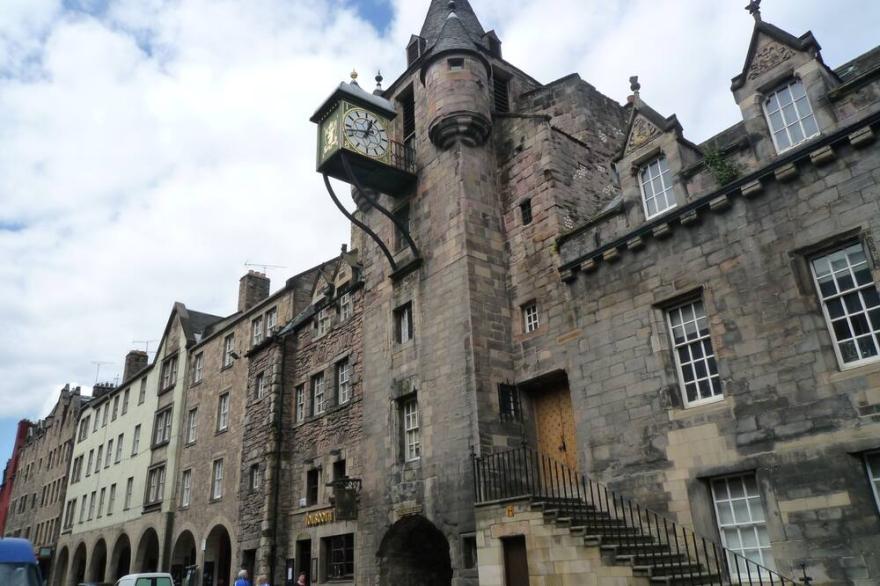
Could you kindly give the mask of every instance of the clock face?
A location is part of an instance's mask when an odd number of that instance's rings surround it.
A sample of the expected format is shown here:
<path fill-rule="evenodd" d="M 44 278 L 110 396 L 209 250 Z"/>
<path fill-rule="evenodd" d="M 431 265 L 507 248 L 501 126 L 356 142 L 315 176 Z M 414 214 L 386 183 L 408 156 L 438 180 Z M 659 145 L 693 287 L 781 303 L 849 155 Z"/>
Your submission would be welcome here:
<path fill-rule="evenodd" d="M 354 108 L 346 112 L 344 120 L 344 132 L 347 143 L 356 151 L 371 158 L 382 158 L 387 154 L 389 147 L 389 141 L 386 129 L 383 121 L 373 114 L 360 108 Z"/>

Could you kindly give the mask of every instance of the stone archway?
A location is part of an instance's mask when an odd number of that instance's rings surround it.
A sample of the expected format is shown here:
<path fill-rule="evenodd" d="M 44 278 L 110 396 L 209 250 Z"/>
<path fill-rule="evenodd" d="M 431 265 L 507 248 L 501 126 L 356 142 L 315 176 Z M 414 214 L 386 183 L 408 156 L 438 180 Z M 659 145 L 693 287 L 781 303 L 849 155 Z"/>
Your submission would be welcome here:
<path fill-rule="evenodd" d="M 131 567 L 131 546 L 129 537 L 125 534 L 121 534 L 116 541 L 113 548 L 111 556 L 109 569 L 110 577 L 113 582 L 130 573 Z"/>
<path fill-rule="evenodd" d="M 135 571 L 140 573 L 159 572 L 160 547 L 157 532 L 152 528 L 148 528 L 141 536 L 138 545 L 135 560 Z"/>
<path fill-rule="evenodd" d="M 205 543 L 204 561 L 202 571 L 203 581 L 207 581 L 209 574 L 212 578 L 211 583 L 215 586 L 231 586 L 231 542 L 228 530 L 222 525 L 216 525 L 209 533 Z"/>
<path fill-rule="evenodd" d="M 381 586 L 450 586 L 453 574 L 448 541 L 441 531 L 424 517 L 416 515 L 403 518 L 392 526 L 384 536 L 378 553 L 380 582 Z"/>
<path fill-rule="evenodd" d="M 67 581 L 67 586 L 76 586 L 85 581 L 87 554 L 85 543 L 80 543 L 77 547 L 73 556 Z"/>
<path fill-rule="evenodd" d="M 53 574 L 53 578 L 51 582 L 52 586 L 66 586 L 66 582 L 68 570 L 69 556 L 69 551 L 67 547 L 62 547 L 56 558 Z"/>
<path fill-rule="evenodd" d="M 183 583 L 183 579 L 186 575 L 188 570 L 196 565 L 196 560 L 197 552 L 195 539 L 191 531 L 185 530 L 178 537 L 172 550 L 171 565 L 171 573 L 176 583 Z"/>
<path fill-rule="evenodd" d="M 88 577 L 90 581 L 100 583 L 104 581 L 107 563 L 107 548 L 106 543 L 102 537 L 96 543 L 92 550 L 92 554 L 89 560 Z"/>

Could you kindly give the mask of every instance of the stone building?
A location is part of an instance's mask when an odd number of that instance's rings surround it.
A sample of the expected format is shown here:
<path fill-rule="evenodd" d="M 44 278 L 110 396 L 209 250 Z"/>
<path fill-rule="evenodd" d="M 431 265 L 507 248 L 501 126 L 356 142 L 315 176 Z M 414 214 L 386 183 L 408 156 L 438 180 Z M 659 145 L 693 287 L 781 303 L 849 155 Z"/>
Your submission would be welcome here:
<path fill-rule="evenodd" d="M 13 445 L 13 451 L 4 469 L 2 480 L 2 484 L 0 484 L 0 535 L 5 535 L 6 522 L 10 511 L 10 501 L 12 493 L 14 481 L 17 473 L 21 452 L 27 436 L 30 426 L 33 424 L 27 420 L 20 420 L 17 426 L 15 439 Z"/>
<path fill-rule="evenodd" d="M 13 482 L 10 500 L 9 513 L 3 535 L 29 539 L 33 545 L 44 576 L 48 576 L 52 565 L 60 532 L 67 485 L 67 477 L 79 413 L 88 402 L 81 394 L 80 387 L 72 388 L 67 384 L 60 392 L 58 400 L 48 415 L 44 419 L 27 425 L 27 432 L 18 454 L 18 471 Z"/>

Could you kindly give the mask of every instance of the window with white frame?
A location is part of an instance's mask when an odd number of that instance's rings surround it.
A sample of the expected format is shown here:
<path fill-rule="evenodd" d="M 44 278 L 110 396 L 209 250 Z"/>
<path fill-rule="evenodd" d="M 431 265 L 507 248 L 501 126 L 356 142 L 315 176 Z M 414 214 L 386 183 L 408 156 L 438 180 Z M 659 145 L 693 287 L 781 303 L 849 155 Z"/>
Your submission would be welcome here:
<path fill-rule="evenodd" d="M 115 421 L 117 419 L 118 415 L 119 403 L 120 399 L 119 395 L 115 396 L 113 402 L 113 407 L 111 421 Z"/>
<path fill-rule="evenodd" d="M 181 500 L 180 507 L 187 507 L 191 504 L 192 482 L 192 470 L 188 469 L 183 471 L 181 483 L 182 487 L 181 492 Z"/>
<path fill-rule="evenodd" d="M 297 423 L 299 423 L 305 420 L 306 413 L 305 408 L 305 385 L 300 385 L 295 388 L 295 419 Z"/>
<path fill-rule="evenodd" d="M 775 565 L 766 525 L 766 518 L 761 497 L 754 474 L 743 475 L 716 479 L 712 481 L 711 486 L 718 525 L 724 547 L 731 551 L 768 569 L 775 570 Z M 750 569 L 754 573 L 755 567 L 747 568 L 744 561 L 729 554 L 729 561 L 732 573 L 737 567 L 744 576 Z"/>
<path fill-rule="evenodd" d="M 162 382 L 162 390 L 166 390 L 172 387 L 176 384 L 178 359 L 176 355 L 167 359 L 163 362 L 161 378 Z"/>
<path fill-rule="evenodd" d="M 412 303 L 405 304 L 394 311 L 395 338 L 397 343 L 402 344 L 408 342 L 414 338 L 414 329 Z"/>
<path fill-rule="evenodd" d="M 140 381 L 139 395 L 138 402 L 139 405 L 144 403 L 146 395 L 147 379 L 145 378 Z"/>
<path fill-rule="evenodd" d="M 123 393 L 123 397 L 121 413 L 123 416 L 127 414 L 128 410 L 130 394 L 130 389 L 127 388 Z"/>
<path fill-rule="evenodd" d="M 212 471 L 212 477 L 211 500 L 217 500 L 223 497 L 223 459 L 218 459 L 213 462 Z"/>
<path fill-rule="evenodd" d="M 419 459 L 421 451 L 420 434 L 419 408 L 417 399 L 413 398 L 404 402 L 403 407 L 404 438 L 405 448 L 405 456 L 407 461 L 414 461 Z"/>
<path fill-rule="evenodd" d="M 870 483 L 874 494 L 878 509 L 880 512 L 880 452 L 874 452 L 866 455 L 865 460 Z"/>
<path fill-rule="evenodd" d="M 863 245 L 856 243 L 816 258 L 811 263 L 814 277 L 821 300 L 826 321 L 833 337 L 836 354 L 842 367 L 857 366 L 878 360 L 880 356 L 880 298 Z"/>
<path fill-rule="evenodd" d="M 353 313 L 353 299 L 351 293 L 347 292 L 342 295 L 340 299 L 340 320 L 345 321 L 352 317 Z"/>
<path fill-rule="evenodd" d="M 642 166 L 639 172 L 640 183 L 646 217 L 650 219 L 666 211 L 676 207 L 677 203 L 673 191 L 671 174 L 667 159 L 663 155 Z"/>
<path fill-rule="evenodd" d="M 192 377 L 192 384 L 197 384 L 203 381 L 203 372 L 204 356 L 203 352 L 199 352 L 199 353 L 195 355 L 193 360 Z"/>
<path fill-rule="evenodd" d="M 265 397 L 268 389 L 268 386 L 266 378 L 265 373 L 261 372 L 255 376 L 255 391 L 256 399 L 260 400 Z"/>
<path fill-rule="evenodd" d="M 319 337 L 324 335 L 330 331 L 332 325 L 331 314 L 329 310 L 325 308 L 319 312 L 316 321 L 316 335 Z"/>
<path fill-rule="evenodd" d="M 158 412 L 155 418 L 153 437 L 153 446 L 161 445 L 169 442 L 171 438 L 172 416 L 171 407 Z"/>
<path fill-rule="evenodd" d="M 123 454 L 123 450 L 124 434 L 120 434 L 117 439 L 117 444 L 115 458 L 115 463 L 119 464 L 122 460 Z"/>
<path fill-rule="evenodd" d="M 89 503 L 88 520 L 90 521 L 94 518 L 95 508 L 97 497 L 97 491 L 92 491 L 90 497 Z"/>
<path fill-rule="evenodd" d="M 109 403 L 105 403 L 103 409 L 102 422 L 101 426 L 106 427 L 108 420 L 110 405 Z"/>
<path fill-rule="evenodd" d="M 162 501 L 164 495 L 165 473 L 165 465 L 151 468 L 148 472 L 148 477 L 146 499 L 145 504 L 149 505 L 158 503 Z"/>
<path fill-rule="evenodd" d="M 764 102 L 764 108 L 776 150 L 780 153 L 801 143 L 819 134 L 819 129 L 809 99 L 806 94 L 804 86 L 801 80 L 794 80 L 770 94 Z"/>
<path fill-rule="evenodd" d="M 540 325 L 540 320 L 537 303 L 533 301 L 522 306 L 521 311 L 522 311 L 523 327 L 525 333 L 531 333 L 537 330 Z"/>
<path fill-rule="evenodd" d="M 104 467 L 106 468 L 110 466 L 112 461 L 113 456 L 113 452 L 114 440 L 110 439 L 107 445 L 106 457 Z"/>
<path fill-rule="evenodd" d="M 187 422 L 186 443 L 189 444 L 195 443 L 197 436 L 197 408 L 193 408 L 188 411 Z"/>
<path fill-rule="evenodd" d="M 84 495 L 82 500 L 81 505 L 80 513 L 78 523 L 81 524 L 85 521 L 87 510 L 87 506 L 86 502 L 89 495 Z"/>
<path fill-rule="evenodd" d="M 95 474 L 99 473 L 101 466 L 103 458 L 103 452 L 104 446 L 100 445 L 97 449 L 96 455 L 94 472 Z"/>
<path fill-rule="evenodd" d="M 261 343 L 263 339 L 264 333 L 263 324 L 263 320 L 262 316 L 258 316 L 252 320 L 252 344 L 255 346 Z"/>
<path fill-rule="evenodd" d="M 218 402 L 217 425 L 217 431 L 223 431 L 228 429 L 229 419 L 229 393 L 224 393 L 219 398 Z"/>
<path fill-rule="evenodd" d="M 134 479 L 133 477 L 129 477 L 126 482 L 126 490 L 124 500 L 124 510 L 128 510 L 130 508 L 133 491 L 133 483 Z"/>
<path fill-rule="evenodd" d="M 324 399 L 325 395 L 324 376 L 323 372 L 312 377 L 311 381 L 312 401 L 312 415 L 315 416 L 322 414 L 325 409 L 325 404 Z"/>
<path fill-rule="evenodd" d="M 107 516 L 112 515 L 115 507 L 116 495 L 116 485 L 115 483 L 110 486 L 109 493 L 107 509 Z"/>
<path fill-rule="evenodd" d="M 78 440 L 79 442 L 84 441 L 87 437 L 88 433 L 88 429 L 90 417 L 88 416 L 81 421 L 79 431 Z"/>
<path fill-rule="evenodd" d="M 275 329 L 277 326 L 277 308 L 271 308 L 266 314 L 265 318 L 266 324 L 266 335 L 268 336 L 273 334 Z"/>
<path fill-rule="evenodd" d="M 101 518 L 103 516 L 105 499 L 106 495 L 106 487 L 100 488 L 100 493 L 98 506 L 97 513 L 97 518 Z"/>
<path fill-rule="evenodd" d="M 352 392 L 350 379 L 351 373 L 351 369 L 349 360 L 346 358 L 337 363 L 336 367 L 337 387 L 337 404 L 341 405 L 346 403 L 351 400 Z"/>
<path fill-rule="evenodd" d="M 223 368 L 226 368 L 232 366 L 234 359 L 233 355 L 234 353 L 234 334 L 229 334 L 224 340 Z"/>
<path fill-rule="evenodd" d="M 719 400 L 723 397 L 721 384 L 708 326 L 708 321 L 702 300 L 696 300 L 667 311 L 668 322 L 670 328 L 674 354 L 679 376 L 679 382 L 685 406 L 689 407 Z"/>
<path fill-rule="evenodd" d="M 132 447 L 131 456 L 137 455 L 139 448 L 140 437 L 141 427 L 140 425 L 136 425 L 134 429 L 133 434 Z"/>
<path fill-rule="evenodd" d="M 262 472 L 261 468 L 259 464 L 254 464 L 250 466 L 249 477 L 249 488 L 252 492 L 260 489 L 262 485 Z"/>

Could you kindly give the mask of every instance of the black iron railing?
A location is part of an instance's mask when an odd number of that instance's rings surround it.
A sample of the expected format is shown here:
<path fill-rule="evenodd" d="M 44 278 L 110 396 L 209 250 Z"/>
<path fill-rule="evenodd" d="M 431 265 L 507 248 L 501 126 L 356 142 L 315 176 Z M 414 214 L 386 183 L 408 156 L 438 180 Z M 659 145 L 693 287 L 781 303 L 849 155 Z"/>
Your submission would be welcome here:
<path fill-rule="evenodd" d="M 521 498 L 526 498 L 565 521 L 588 538 L 594 538 L 603 545 L 613 545 L 618 557 L 655 576 L 669 577 L 669 583 L 687 585 L 712 585 L 743 584 L 751 586 L 794 586 L 797 582 L 759 564 L 708 539 L 698 536 L 693 530 L 642 507 L 563 464 L 530 448 L 522 448 L 474 458 L 474 485 L 477 504 Z"/>
<path fill-rule="evenodd" d="M 391 165 L 402 170 L 414 175 L 417 173 L 416 158 L 415 150 L 412 144 L 406 142 L 406 144 L 391 140 L 390 143 L 390 153 Z"/>

